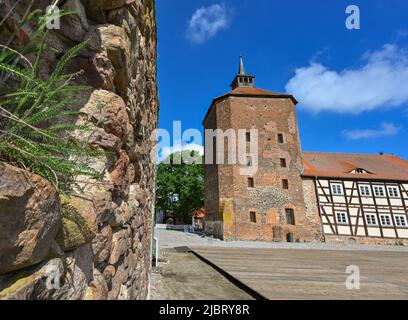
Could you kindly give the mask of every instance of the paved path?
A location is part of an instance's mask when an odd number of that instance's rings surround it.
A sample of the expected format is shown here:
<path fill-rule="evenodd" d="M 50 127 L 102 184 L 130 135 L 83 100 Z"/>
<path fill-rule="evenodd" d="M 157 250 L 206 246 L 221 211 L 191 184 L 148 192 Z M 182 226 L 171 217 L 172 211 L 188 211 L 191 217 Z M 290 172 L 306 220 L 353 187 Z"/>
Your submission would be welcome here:
<path fill-rule="evenodd" d="M 178 252 L 174 249 L 161 250 L 161 260 L 166 260 L 166 262 L 160 262 L 158 272 L 153 272 L 151 282 L 151 300 L 248 300 L 252 297 L 235 286 L 219 273 L 191 253 L 185 252 Z"/>
<path fill-rule="evenodd" d="M 173 248 L 188 247 L 206 259 L 260 294 L 270 299 L 408 299 L 408 247 L 397 246 L 338 245 L 318 243 L 307 243 L 303 244 L 287 243 L 247 242 L 243 241 L 225 242 L 176 231 L 156 230 L 155 235 L 160 241 L 161 258 L 166 261 L 159 264 L 159 272 L 152 275 L 152 299 L 250 299 L 249 295 L 235 286 L 213 268 L 200 260 L 191 253 L 178 251 Z M 346 268 L 351 265 L 358 266 L 361 274 L 361 285 L 360 290 L 351 291 L 346 289 Z"/>
<path fill-rule="evenodd" d="M 235 241 L 227 242 L 216 239 L 213 239 L 193 234 L 183 233 L 185 232 L 156 229 L 155 232 L 155 236 L 159 238 L 160 244 L 159 243 L 160 248 L 174 248 L 186 246 L 217 247 L 215 248 L 249 248 L 272 249 L 300 249 L 321 250 L 364 251 L 377 251 L 408 252 L 408 246 L 386 246 L 364 245 L 357 245 L 316 243 L 283 243 L 263 242 L 241 241 Z"/>
<path fill-rule="evenodd" d="M 408 253 L 404 252 L 357 251 L 311 250 L 305 250 L 238 248 L 207 248 L 192 248 L 194 251 L 265 297 L 272 300 L 289 299 L 399 299 L 408 300 L 408 275 L 407 271 Z M 359 267 L 361 277 L 360 290 L 346 290 L 346 268 L 351 265 Z"/>

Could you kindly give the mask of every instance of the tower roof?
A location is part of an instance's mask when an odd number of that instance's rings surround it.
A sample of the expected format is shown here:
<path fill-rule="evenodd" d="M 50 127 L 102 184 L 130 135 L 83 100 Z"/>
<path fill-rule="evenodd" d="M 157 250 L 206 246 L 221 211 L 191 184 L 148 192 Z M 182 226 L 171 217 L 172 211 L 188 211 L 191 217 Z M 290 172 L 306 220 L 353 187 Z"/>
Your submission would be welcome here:
<path fill-rule="evenodd" d="M 242 55 L 241 55 L 239 59 L 239 68 L 238 73 L 235 77 L 231 85 L 232 90 L 233 89 L 240 88 L 254 88 L 254 82 L 255 76 L 251 75 L 246 75 L 245 70 L 244 63 Z"/>

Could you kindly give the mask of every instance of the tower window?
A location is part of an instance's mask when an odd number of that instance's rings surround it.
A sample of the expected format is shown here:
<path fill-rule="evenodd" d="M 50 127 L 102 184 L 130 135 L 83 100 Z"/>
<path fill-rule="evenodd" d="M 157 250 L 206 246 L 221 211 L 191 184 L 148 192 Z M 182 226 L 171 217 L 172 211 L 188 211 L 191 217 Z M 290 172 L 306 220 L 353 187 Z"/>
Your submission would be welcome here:
<path fill-rule="evenodd" d="M 287 167 L 287 163 L 285 158 L 281 158 L 280 161 L 280 165 L 282 168 L 286 168 Z"/>
<path fill-rule="evenodd" d="M 248 178 L 248 188 L 254 188 L 255 187 L 254 182 L 254 178 Z"/>
<path fill-rule="evenodd" d="M 251 223 L 256 223 L 257 221 L 256 216 L 256 212 L 252 212 L 254 211 L 250 212 L 250 219 Z"/>
<path fill-rule="evenodd" d="M 247 167 L 252 167 L 252 159 L 253 158 L 249 157 L 247 159 Z"/>
<path fill-rule="evenodd" d="M 278 143 L 283 144 L 284 142 L 284 138 L 283 134 L 278 134 Z"/>
<path fill-rule="evenodd" d="M 217 141 L 215 137 L 213 139 L 213 164 L 216 165 L 217 163 Z"/>
<path fill-rule="evenodd" d="M 249 142 L 251 141 L 251 136 L 250 132 L 247 132 L 246 135 L 246 141 Z"/>
<path fill-rule="evenodd" d="M 289 183 L 287 179 L 283 179 L 282 181 L 282 185 L 283 189 L 288 190 L 289 188 Z"/>
<path fill-rule="evenodd" d="M 286 211 L 286 223 L 289 225 L 295 225 L 295 221 L 294 210 L 289 208 L 288 208 L 284 211 Z"/>

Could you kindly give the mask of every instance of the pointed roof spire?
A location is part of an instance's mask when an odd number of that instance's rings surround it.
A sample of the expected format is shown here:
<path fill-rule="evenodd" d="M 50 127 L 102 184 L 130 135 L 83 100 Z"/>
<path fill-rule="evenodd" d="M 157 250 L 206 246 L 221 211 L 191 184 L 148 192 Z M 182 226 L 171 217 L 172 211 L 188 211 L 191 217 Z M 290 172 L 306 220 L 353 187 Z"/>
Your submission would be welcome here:
<path fill-rule="evenodd" d="M 239 70 L 239 75 L 245 75 L 245 70 L 244 66 L 243 57 L 244 56 L 240 55 L 240 59 Z"/>
<path fill-rule="evenodd" d="M 232 89 L 235 89 L 239 87 L 254 88 L 254 82 L 255 76 L 251 75 L 247 75 L 245 72 L 244 64 L 242 55 L 240 55 L 239 66 L 239 71 L 238 73 L 234 79 L 231 85 Z"/>

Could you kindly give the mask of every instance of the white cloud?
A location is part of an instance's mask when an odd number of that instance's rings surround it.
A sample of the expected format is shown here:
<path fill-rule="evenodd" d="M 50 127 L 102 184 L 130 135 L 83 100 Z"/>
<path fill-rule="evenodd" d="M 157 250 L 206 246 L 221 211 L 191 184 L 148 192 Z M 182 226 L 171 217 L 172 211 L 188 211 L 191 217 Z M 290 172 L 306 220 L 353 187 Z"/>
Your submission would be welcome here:
<path fill-rule="evenodd" d="M 286 90 L 294 95 L 300 102 L 301 107 L 312 112 L 331 111 L 335 112 L 356 114 L 385 107 L 395 107 L 408 103 L 408 54 L 407 50 L 399 48 L 395 45 L 387 44 L 379 50 L 367 52 L 363 57 L 364 64 L 357 69 L 346 69 L 340 72 L 334 71 L 319 63 L 311 62 L 309 66 L 297 69 L 295 76 L 286 84 Z"/>
<path fill-rule="evenodd" d="M 401 127 L 397 127 L 395 124 L 391 123 L 382 123 L 379 129 L 365 129 L 347 130 L 343 131 L 343 135 L 347 138 L 351 140 L 369 139 L 396 135 L 401 129 Z"/>
<path fill-rule="evenodd" d="M 219 31 L 224 29 L 228 27 L 231 19 L 231 11 L 226 8 L 225 5 L 215 4 L 207 7 L 198 8 L 192 16 L 188 23 L 187 35 L 188 39 L 195 43 L 202 43 L 215 36 Z"/>
<path fill-rule="evenodd" d="M 162 162 L 164 160 L 170 155 L 176 152 L 185 151 L 187 150 L 192 151 L 196 151 L 199 155 L 203 156 L 204 154 L 204 147 L 201 145 L 195 143 L 191 143 L 185 144 L 186 143 L 182 144 L 178 144 L 171 147 L 167 146 L 164 146 L 159 153 L 158 162 Z"/>

